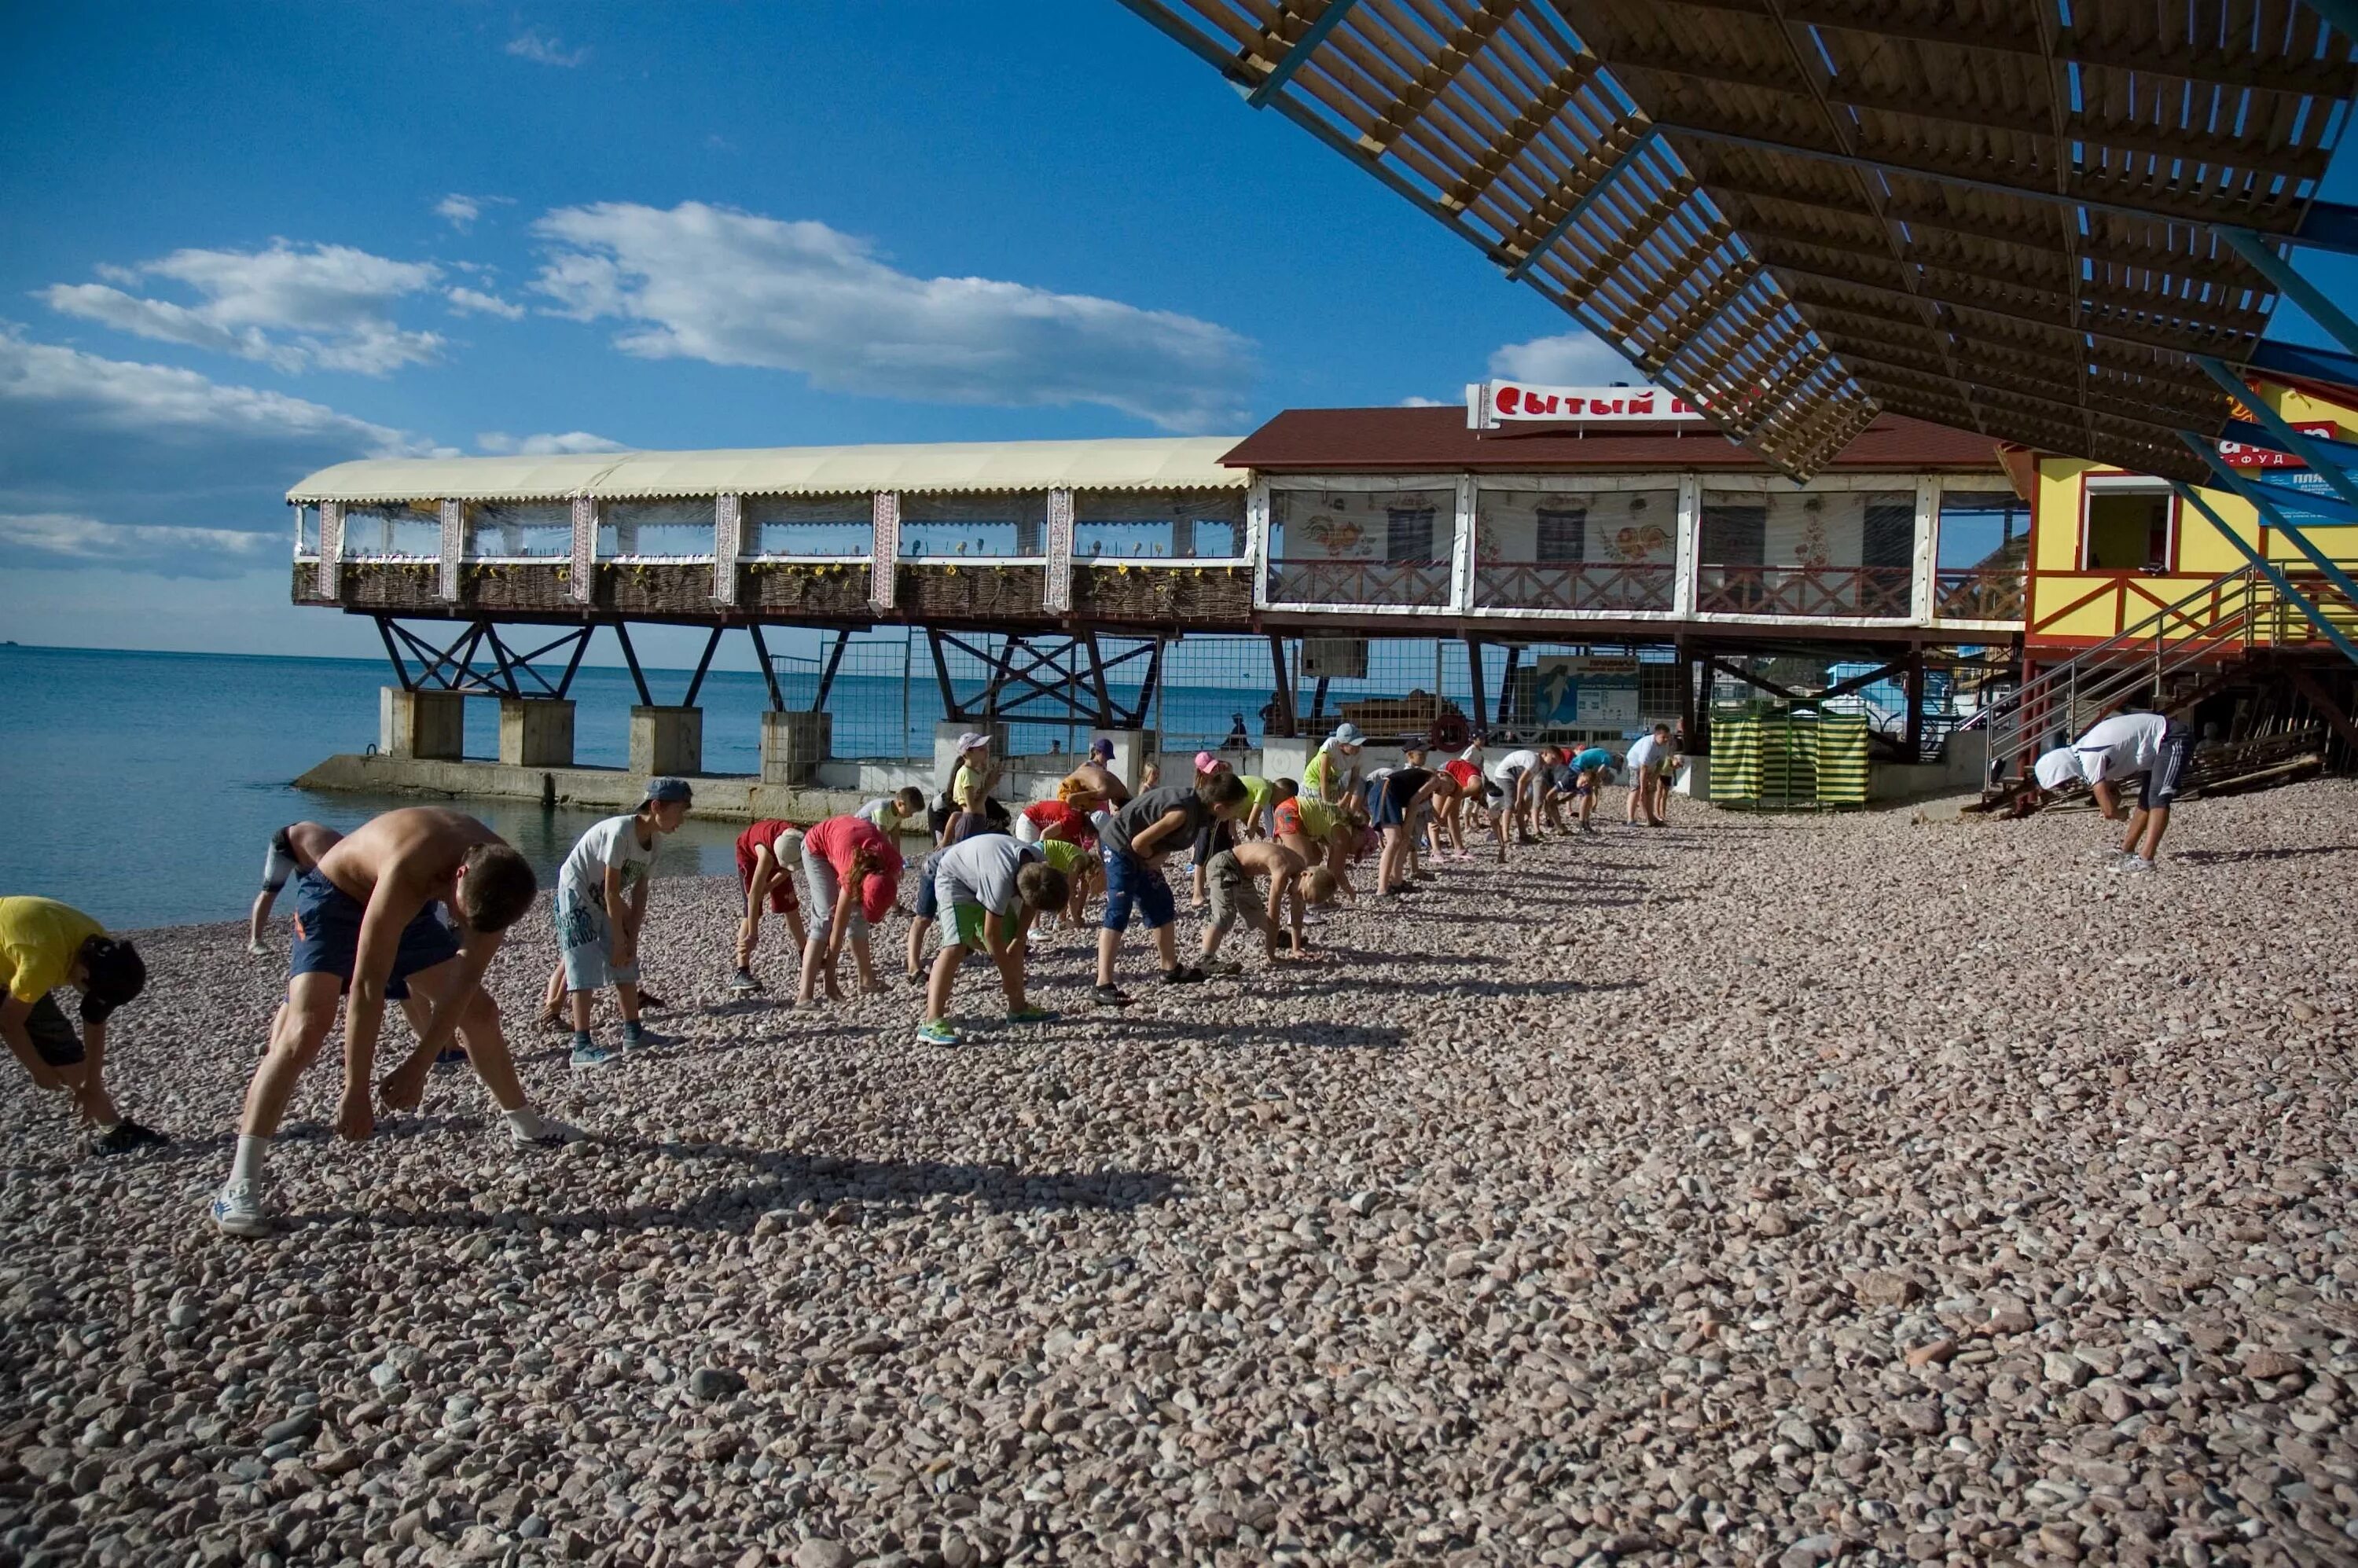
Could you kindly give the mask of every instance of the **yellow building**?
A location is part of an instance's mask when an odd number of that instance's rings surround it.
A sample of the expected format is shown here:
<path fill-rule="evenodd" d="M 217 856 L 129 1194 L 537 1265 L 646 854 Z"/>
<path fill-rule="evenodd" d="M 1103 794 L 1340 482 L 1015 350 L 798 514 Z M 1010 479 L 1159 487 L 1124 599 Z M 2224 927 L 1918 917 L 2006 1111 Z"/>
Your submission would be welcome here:
<path fill-rule="evenodd" d="M 2229 643 L 2326 643 L 2265 581 L 2255 584 L 2262 606 L 2244 592 L 2249 559 L 2203 512 L 2203 506 L 2263 557 L 2280 564 L 2294 586 L 2345 624 L 2353 611 L 2282 530 L 2266 525 L 2251 502 L 2225 489 L 2199 490 L 2200 506 L 2183 502 L 2169 481 L 2070 457 L 2008 449 L 2001 456 L 2031 504 L 2029 572 L 2024 632 L 2027 660 L 2047 665 L 2139 628 L 2170 642 L 2205 627 L 2217 630 Z M 2302 434 L 2347 440 L 2358 430 L 2358 389 L 2283 380 L 2255 383 L 2255 395 Z M 2221 450 L 2231 465 L 2254 479 L 2334 501 L 2333 492 L 2295 458 L 2262 448 L 2224 443 Z M 2358 527 L 2312 514 L 2297 518 L 2313 543 L 2336 562 L 2358 563 Z M 2222 623 L 2230 616 L 2250 621 L 2248 634 Z"/>

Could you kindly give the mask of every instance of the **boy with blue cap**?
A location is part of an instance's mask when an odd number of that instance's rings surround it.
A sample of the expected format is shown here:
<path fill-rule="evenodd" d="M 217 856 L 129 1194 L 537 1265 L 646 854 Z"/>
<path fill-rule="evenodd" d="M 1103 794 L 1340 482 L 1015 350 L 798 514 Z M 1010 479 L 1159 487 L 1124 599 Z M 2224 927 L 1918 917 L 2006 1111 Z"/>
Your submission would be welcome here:
<path fill-rule="evenodd" d="M 1618 763 L 1615 754 L 1602 746 L 1590 746 L 1574 755 L 1568 764 L 1572 776 L 1571 792 L 1576 801 L 1576 820 L 1578 830 L 1585 834 L 1596 833 L 1592 818 L 1599 790 L 1612 780 Z"/>
<path fill-rule="evenodd" d="M 599 821 L 581 837 L 560 868 L 554 906 L 563 985 L 569 996 L 572 1023 L 571 1065 L 579 1069 L 604 1066 L 614 1054 L 595 1042 L 590 1031 L 594 993 L 611 985 L 622 1016 L 622 1048 L 632 1052 L 663 1043 L 641 1025 L 638 948 L 660 838 L 676 831 L 692 803 L 692 788 L 684 778 L 652 778 L 637 812 Z"/>

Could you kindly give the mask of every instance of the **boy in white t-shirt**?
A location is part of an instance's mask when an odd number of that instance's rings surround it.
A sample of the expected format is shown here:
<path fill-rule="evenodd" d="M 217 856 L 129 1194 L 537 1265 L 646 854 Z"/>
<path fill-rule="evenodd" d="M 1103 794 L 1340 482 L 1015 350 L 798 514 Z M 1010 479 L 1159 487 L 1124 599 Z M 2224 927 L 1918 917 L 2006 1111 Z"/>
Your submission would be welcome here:
<path fill-rule="evenodd" d="M 2194 744 L 2191 731 L 2158 713 L 2119 714 L 2098 722 L 2071 747 L 2056 749 L 2039 757 L 2033 770 L 2040 790 L 2050 793 L 2075 780 L 2087 783 L 2104 818 L 2128 823 L 2116 866 L 2123 871 L 2150 873 Z M 2120 788 L 2133 778 L 2139 784 L 2139 804 L 2131 811 L 2120 798 Z"/>
<path fill-rule="evenodd" d="M 579 1069 L 606 1065 L 613 1054 L 594 1041 L 590 1032 L 594 992 L 613 986 L 622 1016 L 622 1048 L 631 1051 L 663 1043 L 642 1029 L 637 951 L 659 839 L 677 829 L 692 802 L 692 789 L 683 778 L 655 778 L 636 813 L 602 820 L 585 832 L 563 863 L 558 875 L 553 911 L 564 986 L 569 996 L 572 1023 L 571 1065 Z"/>
<path fill-rule="evenodd" d="M 1630 777 L 1627 819 L 1630 825 L 1666 826 L 1671 772 L 1676 761 L 1671 725 L 1658 722 L 1649 735 L 1641 737 L 1632 744 L 1624 760 Z"/>

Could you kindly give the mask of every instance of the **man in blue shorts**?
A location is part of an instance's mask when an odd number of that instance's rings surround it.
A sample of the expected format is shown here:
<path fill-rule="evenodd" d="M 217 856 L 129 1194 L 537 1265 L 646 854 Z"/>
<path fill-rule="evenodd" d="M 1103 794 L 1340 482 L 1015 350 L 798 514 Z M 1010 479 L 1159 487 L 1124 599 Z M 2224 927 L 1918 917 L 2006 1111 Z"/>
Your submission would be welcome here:
<path fill-rule="evenodd" d="M 213 1223 L 229 1235 L 258 1237 L 272 1228 L 261 1195 L 266 1153 L 296 1085 L 336 1022 L 347 991 L 344 1083 L 334 1125 L 347 1140 L 366 1140 L 375 1127 L 371 1082 L 386 1001 L 419 995 L 429 1007 L 415 1051 L 376 1087 L 388 1109 L 416 1109 L 436 1054 L 455 1034 L 464 1039 L 470 1062 L 499 1107 L 511 1139 L 519 1146 L 557 1144 L 576 1134 L 529 1108 L 509 1057 L 496 1007 L 480 984 L 506 929 L 532 905 L 537 882 L 528 863 L 480 821 L 445 808 L 414 807 L 381 814 L 331 848 L 296 884 L 296 930 L 287 997 L 273 1022 L 270 1046 L 248 1089 L 231 1177 L 211 1207 Z M 455 925 L 438 917 L 435 905 L 445 907 Z"/>
<path fill-rule="evenodd" d="M 276 899 L 292 877 L 314 869 L 319 857 L 340 840 L 341 834 L 317 822 L 300 821 L 282 827 L 273 833 L 266 852 L 262 886 L 250 910 L 248 952 L 257 957 L 266 954 L 263 935 Z"/>
<path fill-rule="evenodd" d="M 1159 786 L 1143 791 L 1107 817 L 1100 838 L 1107 881 L 1106 904 L 1099 933 L 1097 982 L 1092 1000 L 1097 1006 L 1128 1006 L 1132 999 L 1114 983 L 1115 960 L 1133 910 L 1143 915 L 1155 942 L 1163 979 L 1169 984 L 1200 983 L 1206 978 L 1201 968 L 1180 964 L 1174 928 L 1176 903 L 1161 866 L 1171 850 L 1189 844 L 1216 820 L 1235 821 L 1249 808 L 1249 795 L 1237 774 L 1225 770 L 1199 777 L 1194 784 Z"/>

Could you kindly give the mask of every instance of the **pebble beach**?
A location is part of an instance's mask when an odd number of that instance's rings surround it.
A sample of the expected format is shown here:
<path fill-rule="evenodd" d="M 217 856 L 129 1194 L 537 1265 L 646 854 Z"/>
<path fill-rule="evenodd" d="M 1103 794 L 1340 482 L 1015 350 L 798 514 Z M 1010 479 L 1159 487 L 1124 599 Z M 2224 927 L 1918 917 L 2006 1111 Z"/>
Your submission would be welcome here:
<path fill-rule="evenodd" d="M 1269 966 L 1241 932 L 1242 976 L 1165 989 L 1134 931 L 1120 967 L 1138 1005 L 1114 1015 L 1085 1006 L 1095 931 L 1044 933 L 1031 989 L 1061 1021 L 1010 1030 L 986 965 L 959 977 L 960 1048 L 916 1046 L 897 917 L 879 938 L 890 994 L 795 1012 L 782 929 L 765 925 L 767 999 L 729 999 L 734 880 L 660 881 L 641 951 L 671 1044 L 584 1075 L 533 1016 L 555 950 L 544 908 L 518 925 L 491 978 L 534 1099 L 591 1135 L 555 1152 L 514 1151 L 471 1076 L 436 1075 L 423 1110 L 352 1146 L 330 1136 L 341 1033 L 305 1082 L 271 1162 L 281 1234 L 241 1243 L 203 1222 L 285 972 L 227 924 L 142 933 L 150 983 L 113 1028 L 107 1076 L 126 1112 L 177 1136 L 169 1150 L 102 1162 L 20 1071 L 0 1076 L 0 1559 L 32 1564 L 593 1563 L 725 1567 L 1004 1563 L 2318 1563 L 2358 1562 L 2358 1254 L 2352 1045 L 2358 1038 L 2358 783 L 2326 781 L 2181 806 L 2155 877 L 2117 875 L 2099 852 L 2111 832 L 2084 810 L 2010 822 L 1725 815 L 1679 801 L 1667 829 L 1625 828 L 1610 791 L 1596 837 L 1435 868 L 1414 898 L 1321 914 L 1315 964 Z"/>

